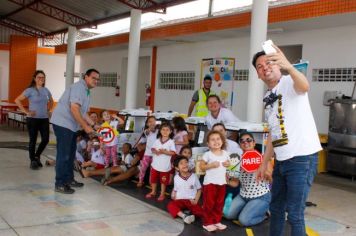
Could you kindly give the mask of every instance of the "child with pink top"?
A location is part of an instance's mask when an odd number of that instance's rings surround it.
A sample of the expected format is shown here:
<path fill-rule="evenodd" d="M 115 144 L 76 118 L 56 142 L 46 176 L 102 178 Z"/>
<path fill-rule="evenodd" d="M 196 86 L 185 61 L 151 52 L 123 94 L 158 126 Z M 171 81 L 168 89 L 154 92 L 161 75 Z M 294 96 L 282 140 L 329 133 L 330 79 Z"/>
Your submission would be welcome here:
<path fill-rule="evenodd" d="M 141 144 L 146 144 L 144 155 L 141 161 L 140 160 L 139 173 L 139 182 L 137 183 L 137 187 L 142 187 L 144 183 L 144 178 L 148 167 L 151 165 L 152 159 L 153 154 L 151 149 L 154 142 L 156 141 L 158 132 L 156 128 L 156 118 L 153 116 L 149 116 L 146 121 L 145 125 L 145 129 L 143 134 L 143 138 L 140 141 Z"/>
<path fill-rule="evenodd" d="M 172 120 L 173 125 L 174 129 L 174 143 L 175 141 L 176 149 L 177 153 L 180 153 L 181 148 L 185 145 L 188 145 L 189 143 L 188 134 L 185 121 L 182 117 L 174 117 Z"/>

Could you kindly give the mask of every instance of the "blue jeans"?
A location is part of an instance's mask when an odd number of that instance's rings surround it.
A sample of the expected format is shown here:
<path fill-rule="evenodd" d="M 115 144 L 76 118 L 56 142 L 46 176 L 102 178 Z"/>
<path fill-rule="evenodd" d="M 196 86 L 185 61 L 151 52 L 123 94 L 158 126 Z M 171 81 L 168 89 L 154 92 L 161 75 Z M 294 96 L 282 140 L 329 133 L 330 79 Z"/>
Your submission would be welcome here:
<path fill-rule="evenodd" d="M 59 126 L 53 124 L 53 127 L 57 142 L 56 169 L 55 186 L 63 186 L 70 183 L 74 179 L 74 175 L 73 171 L 75 155 L 76 147 L 76 133 L 66 128 Z"/>
<path fill-rule="evenodd" d="M 266 216 L 266 212 L 268 211 L 271 200 L 271 193 L 269 192 L 257 198 L 244 198 L 240 196 L 242 195 L 237 195 L 233 200 L 230 207 L 229 212 L 225 217 L 228 219 L 238 219 L 241 224 L 245 226 L 250 226 L 255 225 L 263 221 Z"/>
<path fill-rule="evenodd" d="M 304 217 L 305 204 L 317 169 L 317 153 L 309 155 L 303 156 L 297 156 L 284 161 L 276 161 L 273 173 L 272 194 L 272 199 L 270 207 L 271 214 L 270 231 L 270 236 L 280 236 L 284 235 L 283 232 L 285 220 L 285 212 L 288 213 L 287 219 L 291 227 L 291 236 L 306 236 Z"/>

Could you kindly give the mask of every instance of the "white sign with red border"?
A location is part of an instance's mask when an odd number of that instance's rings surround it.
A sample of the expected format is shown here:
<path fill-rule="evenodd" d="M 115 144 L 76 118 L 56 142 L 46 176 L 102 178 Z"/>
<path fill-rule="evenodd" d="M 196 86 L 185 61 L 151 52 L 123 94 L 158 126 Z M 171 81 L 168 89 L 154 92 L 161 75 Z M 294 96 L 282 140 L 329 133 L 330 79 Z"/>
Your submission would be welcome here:
<path fill-rule="evenodd" d="M 109 127 L 104 127 L 100 128 L 97 132 L 99 133 L 99 138 L 101 142 L 105 143 L 109 143 L 113 141 L 115 137 L 115 135 L 113 129 Z"/>
<path fill-rule="evenodd" d="M 254 150 L 255 151 L 247 151 L 242 155 L 241 168 L 247 172 L 250 173 L 255 172 L 259 167 L 262 163 L 263 157 L 259 152 Z"/>

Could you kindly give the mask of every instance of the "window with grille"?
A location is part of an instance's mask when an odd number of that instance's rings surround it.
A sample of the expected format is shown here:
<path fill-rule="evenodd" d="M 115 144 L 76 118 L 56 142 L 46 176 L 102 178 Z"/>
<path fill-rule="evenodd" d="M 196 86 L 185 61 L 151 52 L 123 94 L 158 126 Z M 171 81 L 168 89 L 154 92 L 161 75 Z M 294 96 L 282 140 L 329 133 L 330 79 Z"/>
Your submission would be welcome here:
<path fill-rule="evenodd" d="M 319 68 L 317 69 L 313 69 L 312 72 L 312 77 L 313 81 L 322 82 L 347 82 L 356 81 L 356 68 Z"/>
<path fill-rule="evenodd" d="M 247 69 L 238 69 L 240 70 L 235 70 L 235 72 L 234 79 L 236 80 L 243 81 L 247 81 L 248 79 L 249 74 L 249 70 Z"/>
<path fill-rule="evenodd" d="M 116 87 L 117 83 L 117 73 L 115 72 L 101 72 L 100 75 L 100 81 L 97 86 L 100 87 Z"/>
<path fill-rule="evenodd" d="M 101 72 L 100 75 L 100 82 L 98 82 L 97 87 L 116 87 L 117 83 L 117 73 L 115 72 Z M 74 80 L 75 82 L 84 77 L 84 73 L 75 73 L 74 76 Z M 66 77 L 66 72 L 64 72 L 64 77 Z"/>
<path fill-rule="evenodd" d="M 167 71 L 169 72 L 159 72 L 159 88 L 161 89 L 182 90 L 194 90 L 195 71 L 185 71 L 173 72 Z"/>

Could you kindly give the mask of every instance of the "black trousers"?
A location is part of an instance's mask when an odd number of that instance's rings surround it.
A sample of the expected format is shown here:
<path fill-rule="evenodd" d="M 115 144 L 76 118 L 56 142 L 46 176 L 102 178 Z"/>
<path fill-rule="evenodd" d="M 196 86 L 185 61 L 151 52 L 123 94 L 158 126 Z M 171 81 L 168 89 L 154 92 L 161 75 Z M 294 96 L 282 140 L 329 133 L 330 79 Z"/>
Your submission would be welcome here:
<path fill-rule="evenodd" d="M 30 141 L 29 142 L 29 157 L 31 161 L 35 160 L 36 156 L 38 159 L 49 142 L 49 119 L 47 118 L 33 118 L 27 117 L 27 126 L 29 134 Z M 38 147 L 36 152 L 36 145 L 38 132 L 40 132 L 41 138 L 41 142 Z"/>

